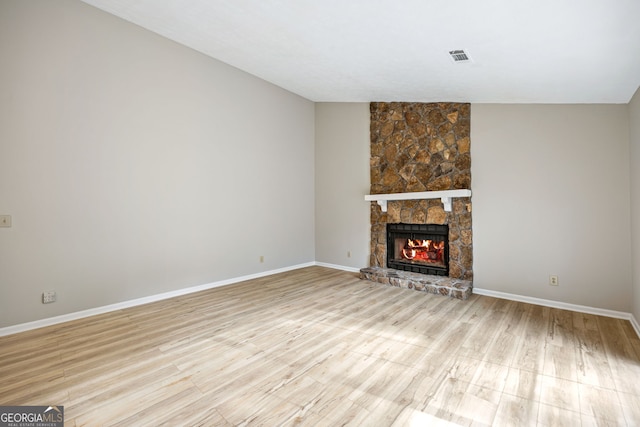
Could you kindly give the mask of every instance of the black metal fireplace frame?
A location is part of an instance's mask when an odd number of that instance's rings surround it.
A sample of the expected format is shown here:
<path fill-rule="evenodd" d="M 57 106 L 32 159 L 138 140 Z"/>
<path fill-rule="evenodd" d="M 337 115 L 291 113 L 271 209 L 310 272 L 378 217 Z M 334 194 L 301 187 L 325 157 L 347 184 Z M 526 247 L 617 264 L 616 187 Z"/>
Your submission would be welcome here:
<path fill-rule="evenodd" d="M 449 241 L 448 237 L 449 229 L 448 225 L 430 224 L 421 224 L 387 223 L 387 268 L 432 275 L 448 276 L 449 272 Z M 445 241 L 444 252 L 444 261 L 445 267 L 435 265 L 421 264 L 406 262 L 396 259 L 394 255 L 396 238 L 411 239 L 420 239 L 440 241 Z"/>

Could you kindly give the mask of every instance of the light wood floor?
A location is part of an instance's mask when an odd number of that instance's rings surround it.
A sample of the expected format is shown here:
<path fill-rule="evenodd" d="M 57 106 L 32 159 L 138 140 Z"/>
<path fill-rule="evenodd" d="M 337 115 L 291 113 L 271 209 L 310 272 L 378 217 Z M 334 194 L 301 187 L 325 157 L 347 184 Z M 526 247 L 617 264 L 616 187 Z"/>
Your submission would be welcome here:
<path fill-rule="evenodd" d="M 361 281 L 355 274 L 319 267 L 312 267 L 112 313 L 0 338 L 0 405 L 64 405 L 67 425 L 114 425 L 137 426 L 247 425 L 498 426 L 640 426 L 640 342 L 629 322 L 475 295 L 464 301 Z"/>

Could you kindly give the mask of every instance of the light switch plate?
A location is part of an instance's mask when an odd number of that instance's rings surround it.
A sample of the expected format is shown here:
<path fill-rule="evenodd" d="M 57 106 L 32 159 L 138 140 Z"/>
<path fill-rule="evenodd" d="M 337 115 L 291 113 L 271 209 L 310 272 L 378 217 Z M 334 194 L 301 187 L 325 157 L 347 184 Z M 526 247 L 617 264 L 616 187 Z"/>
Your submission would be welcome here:
<path fill-rule="evenodd" d="M 12 222 L 11 215 L 0 215 L 0 227 L 10 227 L 12 226 Z"/>

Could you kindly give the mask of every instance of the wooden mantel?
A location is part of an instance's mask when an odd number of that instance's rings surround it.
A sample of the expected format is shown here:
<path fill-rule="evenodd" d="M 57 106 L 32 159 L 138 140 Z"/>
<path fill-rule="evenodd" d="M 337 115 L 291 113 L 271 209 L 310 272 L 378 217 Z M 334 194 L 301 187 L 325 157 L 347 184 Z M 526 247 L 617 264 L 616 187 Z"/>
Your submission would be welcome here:
<path fill-rule="evenodd" d="M 407 200 L 436 199 L 440 198 L 444 206 L 445 212 L 450 212 L 452 208 L 452 198 L 459 197 L 471 197 L 471 190 L 467 189 L 459 189 L 457 190 L 431 191 L 421 192 L 394 193 L 382 194 L 365 195 L 365 201 L 376 201 L 381 207 L 382 212 L 387 212 L 387 202 L 397 200 Z"/>

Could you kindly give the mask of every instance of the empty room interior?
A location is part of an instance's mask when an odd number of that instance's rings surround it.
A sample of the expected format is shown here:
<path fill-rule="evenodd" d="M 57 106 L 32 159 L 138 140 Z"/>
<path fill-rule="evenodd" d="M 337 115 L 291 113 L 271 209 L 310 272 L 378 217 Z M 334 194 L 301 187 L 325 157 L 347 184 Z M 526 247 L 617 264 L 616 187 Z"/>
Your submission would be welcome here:
<path fill-rule="evenodd" d="M 45 406 L 64 412 L 64 426 L 253 425 L 489 426 L 640 426 L 640 2 L 629 0 L 566 2 L 387 0 L 359 1 L 0 0 L 0 379 L 0 407 Z"/>

